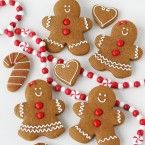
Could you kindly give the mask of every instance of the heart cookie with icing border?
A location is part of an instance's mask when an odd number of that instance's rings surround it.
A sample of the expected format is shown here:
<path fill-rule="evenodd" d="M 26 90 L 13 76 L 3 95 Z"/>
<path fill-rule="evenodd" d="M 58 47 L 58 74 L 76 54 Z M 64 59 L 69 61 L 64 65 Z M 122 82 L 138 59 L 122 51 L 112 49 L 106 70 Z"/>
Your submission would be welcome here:
<path fill-rule="evenodd" d="M 97 24 L 102 28 L 104 28 L 110 25 L 111 24 L 117 19 L 118 15 L 118 10 L 114 8 L 108 8 L 100 5 L 96 5 L 93 7 L 92 14 L 93 12 L 93 16 Z"/>
<path fill-rule="evenodd" d="M 57 78 L 64 83 L 70 86 L 73 86 L 77 80 L 78 77 L 80 73 L 81 67 L 80 63 L 76 60 L 71 60 L 69 61 L 64 64 L 56 64 L 54 68 L 54 71 Z"/>

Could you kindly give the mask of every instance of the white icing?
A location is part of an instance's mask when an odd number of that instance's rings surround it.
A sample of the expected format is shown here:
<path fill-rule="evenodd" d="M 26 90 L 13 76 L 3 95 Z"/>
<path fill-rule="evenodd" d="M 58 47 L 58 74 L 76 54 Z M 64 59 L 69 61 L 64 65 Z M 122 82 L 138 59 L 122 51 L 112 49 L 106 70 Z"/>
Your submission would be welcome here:
<path fill-rule="evenodd" d="M 121 122 L 121 111 L 119 110 L 117 110 L 117 120 L 120 125 Z"/>
<path fill-rule="evenodd" d="M 88 135 L 90 134 L 85 133 L 82 129 L 77 126 L 75 126 L 76 130 L 82 135 L 88 139 L 90 140 L 91 138 L 92 137 Z"/>
<path fill-rule="evenodd" d="M 78 113 L 79 116 L 83 115 L 84 108 L 85 106 L 84 107 L 84 102 L 81 102 L 80 108 L 79 111 L 79 115 Z"/>
<path fill-rule="evenodd" d="M 84 17 L 84 22 L 86 30 L 90 29 L 89 28 L 88 21 L 87 23 L 87 19 L 88 18 Z"/>
<path fill-rule="evenodd" d="M 100 96 L 98 97 L 97 98 L 100 103 L 105 103 L 107 99 L 106 100 L 107 95 L 105 94 L 99 93 L 98 95 Z"/>
<path fill-rule="evenodd" d="M 19 104 L 19 113 L 21 118 L 25 117 L 24 116 L 24 106 L 21 102 L 21 104 Z"/>
<path fill-rule="evenodd" d="M 56 64 L 55 67 L 54 71 L 56 76 L 61 80 L 66 83 L 70 85 L 72 85 L 72 83 L 78 71 L 79 65 L 77 61 L 76 60 L 73 60 L 69 61 L 65 64 Z M 71 79 L 69 80 L 68 81 L 62 78 L 58 75 L 56 71 L 57 67 L 61 66 L 63 68 L 69 68 L 70 67 L 69 63 L 71 63 L 72 62 L 76 63 L 76 67 L 77 66 L 75 69 L 74 67 L 75 71 Z"/>
<path fill-rule="evenodd" d="M 26 78 L 26 76 L 10 76 L 10 78 Z"/>
<path fill-rule="evenodd" d="M 26 61 L 22 62 L 18 62 L 15 64 L 19 64 L 30 63 L 30 61 Z"/>
<path fill-rule="evenodd" d="M 138 55 L 139 53 L 139 47 L 137 45 L 135 48 L 134 55 L 134 59 L 136 59 L 140 56 Z"/>
<path fill-rule="evenodd" d="M 80 41 L 80 42 L 73 44 L 69 45 L 68 48 L 71 49 L 75 47 L 77 47 L 83 44 L 87 44 L 89 42 L 85 41 Z"/>
<path fill-rule="evenodd" d="M 123 26 L 122 35 L 127 36 L 129 33 L 129 29 L 124 27 Z"/>
<path fill-rule="evenodd" d="M 98 52 L 96 52 L 94 56 L 95 56 L 96 59 L 100 61 L 100 63 L 104 64 L 109 67 L 111 67 L 115 69 L 120 69 L 124 71 L 131 71 L 131 65 L 127 64 L 123 64 L 115 62 L 112 61 L 106 58 Z"/>
<path fill-rule="evenodd" d="M 95 16 L 99 23 L 100 23 L 101 27 L 103 27 L 107 24 L 114 20 L 117 16 L 118 15 L 118 11 L 114 8 L 106 8 L 100 5 L 96 5 L 95 7 L 94 5 L 93 12 L 94 16 Z M 113 16 L 110 20 L 106 21 L 108 22 L 103 23 L 96 14 L 95 11 L 97 7 L 100 7 L 101 6 L 103 11 L 110 12 L 110 10 L 116 11 L 115 12 L 114 18 Z"/>
<path fill-rule="evenodd" d="M 24 84 L 16 83 L 10 83 L 9 81 L 8 85 L 21 86 Z"/>
<path fill-rule="evenodd" d="M 70 13 L 71 9 L 69 8 L 72 6 L 68 5 L 64 5 L 64 10 L 66 13 Z"/>
<path fill-rule="evenodd" d="M 50 23 L 52 18 L 50 17 L 48 17 L 47 20 L 46 24 L 46 28 L 49 28 L 50 27 Z"/>
<path fill-rule="evenodd" d="M 57 99 L 55 100 L 57 109 L 58 109 L 58 113 L 61 113 L 62 111 L 61 105 Z"/>
<path fill-rule="evenodd" d="M 59 47 L 63 48 L 64 47 L 63 44 L 57 42 L 51 39 L 46 38 L 47 42 L 51 44 L 53 44 Z"/>
<path fill-rule="evenodd" d="M 117 139 L 117 136 L 108 136 L 110 137 L 103 138 L 98 140 L 98 144 L 104 143 L 104 142 L 112 140 Z"/>
<path fill-rule="evenodd" d="M 99 48 L 100 47 L 101 47 L 105 38 L 105 36 L 103 34 L 98 43 Z"/>
<path fill-rule="evenodd" d="M 41 86 L 40 88 L 35 88 L 35 94 L 37 97 L 41 97 L 43 93 L 42 90 Z"/>

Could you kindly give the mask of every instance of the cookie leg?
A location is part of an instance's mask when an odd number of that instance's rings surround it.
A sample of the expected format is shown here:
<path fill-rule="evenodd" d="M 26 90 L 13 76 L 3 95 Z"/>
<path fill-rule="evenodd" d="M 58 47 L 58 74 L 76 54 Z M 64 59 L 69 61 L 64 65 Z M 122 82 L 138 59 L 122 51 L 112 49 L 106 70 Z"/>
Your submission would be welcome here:
<path fill-rule="evenodd" d="M 75 126 L 70 128 L 69 131 L 69 135 L 75 140 L 81 143 L 87 143 L 95 136 L 91 134 L 93 133 L 89 133 L 89 131 L 85 131 L 85 129 L 83 129 L 79 126 L 81 125 L 77 125 Z"/>
<path fill-rule="evenodd" d="M 63 50 L 65 46 L 65 44 L 57 40 L 51 38 L 48 38 L 44 39 L 44 40 L 46 44 L 46 47 L 48 51 L 53 53 L 57 53 Z"/>
<path fill-rule="evenodd" d="M 18 133 L 19 136 L 26 140 L 31 141 L 32 141 L 38 138 L 40 136 L 38 134 L 34 133 L 30 133 L 23 131 L 19 130 Z"/>
<path fill-rule="evenodd" d="M 68 43 L 68 48 L 71 53 L 78 56 L 84 55 L 88 53 L 90 49 L 90 46 L 88 42 L 84 40 L 79 40 L 81 41 L 76 40 L 75 42 Z"/>
<path fill-rule="evenodd" d="M 58 128 L 56 127 L 58 129 L 51 131 L 49 131 L 42 136 L 44 136 L 52 139 L 55 138 L 59 137 L 60 135 L 64 133 L 65 130 L 64 127 L 61 127 L 60 130 L 58 126 Z"/>
<path fill-rule="evenodd" d="M 101 61 L 96 58 L 94 54 L 93 56 L 90 57 L 89 60 L 90 63 L 93 68 L 97 70 L 102 71 L 106 70 L 106 68 L 105 64 L 101 63 Z"/>

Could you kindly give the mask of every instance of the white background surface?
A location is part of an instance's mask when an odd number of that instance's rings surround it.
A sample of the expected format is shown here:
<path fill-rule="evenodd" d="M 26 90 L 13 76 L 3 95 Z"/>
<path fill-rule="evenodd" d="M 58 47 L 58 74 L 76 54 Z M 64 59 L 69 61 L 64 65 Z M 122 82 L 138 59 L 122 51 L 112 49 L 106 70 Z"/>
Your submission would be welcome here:
<path fill-rule="evenodd" d="M 24 96 L 25 86 L 15 93 L 11 93 L 6 90 L 7 79 L 13 69 L 7 69 L 3 67 L 3 59 L 8 53 L 19 50 L 15 47 L 9 39 L 4 36 L 0 36 L 0 48 L 1 52 L 0 59 L 0 98 L 0 145 L 33 145 L 34 143 L 41 142 L 47 143 L 50 145 L 72 145 L 79 144 L 70 138 L 68 134 L 68 128 L 78 123 L 79 119 L 72 111 L 72 106 L 75 102 L 68 97 L 63 94 L 60 94 L 53 92 L 53 96 L 64 100 L 66 104 L 66 109 L 64 113 L 59 117 L 65 126 L 66 132 L 61 136 L 56 139 L 51 140 L 46 138 L 40 138 L 33 142 L 28 142 L 24 140 L 17 135 L 17 131 L 22 121 L 17 118 L 13 113 L 13 109 L 15 105 L 25 100 Z M 119 19 L 128 19 L 133 21 L 137 25 L 138 29 L 138 37 L 137 44 L 145 50 L 145 22 L 144 18 L 145 10 L 145 0 L 102 0 L 97 0 L 97 2 L 94 0 L 78 0 L 82 8 L 81 16 L 86 16 L 92 19 L 91 10 L 93 5 L 98 3 L 107 6 L 116 7 L 119 11 Z M 41 20 L 44 16 L 48 15 L 49 16 L 53 14 L 53 7 L 56 1 L 57 0 L 22 0 L 23 5 L 25 9 L 25 16 L 23 21 L 20 26 L 33 29 L 44 39 L 49 33 L 41 26 Z M 137 89 L 132 89 L 115 91 L 118 98 L 134 106 L 143 112 L 145 116 L 145 87 Z M 90 32 L 86 33 L 86 38 L 90 41 L 91 49 L 90 53 L 88 55 L 81 57 L 77 57 L 70 54 L 66 49 L 61 53 L 57 55 L 66 58 L 75 58 L 79 60 L 83 66 L 94 71 L 89 64 L 88 60 L 89 56 L 95 52 L 96 48 L 93 42 L 95 38 L 98 34 L 110 34 L 111 29 L 112 25 L 103 30 L 101 30 L 95 23 L 93 28 Z M 138 124 L 136 120 L 128 113 L 126 113 L 126 120 L 125 124 L 117 128 L 117 133 L 121 140 L 121 145 L 131 145 L 132 138 L 136 132 L 138 128 Z M 132 64 L 134 69 L 132 77 L 125 79 L 128 80 L 136 80 L 145 78 L 145 55 L 143 55 L 142 59 L 137 62 Z M 15 14 L 15 10 L 9 7 L 0 9 L 0 27 L 4 27 Z M 87 79 L 80 77 L 78 81 L 74 87 L 86 93 L 88 93 L 92 88 L 96 86 L 95 82 L 87 80 Z M 32 68 L 29 77 L 25 83 L 25 84 L 32 80 L 41 78 L 40 68 L 36 58 L 30 56 L 32 63 Z M 101 74 L 108 77 L 116 80 L 109 72 L 105 72 Z M 96 144 L 95 138 L 94 140 L 87 144 L 91 145 Z M 102 73 L 96 71 L 96 73 L 100 74 Z"/>

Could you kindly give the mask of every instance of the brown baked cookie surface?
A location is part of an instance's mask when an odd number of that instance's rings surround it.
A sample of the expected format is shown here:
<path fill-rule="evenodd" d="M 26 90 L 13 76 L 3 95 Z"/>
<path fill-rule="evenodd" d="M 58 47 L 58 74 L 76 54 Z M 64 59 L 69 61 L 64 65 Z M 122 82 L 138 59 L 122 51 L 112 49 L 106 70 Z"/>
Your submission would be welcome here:
<path fill-rule="evenodd" d="M 47 17 L 49 16 L 44 17 L 42 21 L 42 25 L 48 30 L 50 31 L 50 33 L 49 37 L 45 39 L 46 45 L 47 43 L 47 48 L 49 52 L 55 53 L 59 52 L 63 50 L 65 46 L 67 46 L 69 51 L 73 54 L 79 56 L 87 54 L 89 51 L 90 47 L 88 43 L 85 39 L 83 33 L 91 29 L 92 25 L 92 21 L 89 19 L 85 17 L 80 17 L 80 14 L 81 10 L 79 4 L 76 0 L 58 0 L 54 7 L 54 12 L 55 16 Z"/>
<path fill-rule="evenodd" d="M 131 22 L 126 20 L 124 21 L 120 21 L 116 24 L 115 25 L 112 30 L 111 36 L 100 35 L 96 37 L 95 43 L 97 47 L 99 50 L 92 56 L 89 58 L 90 63 L 94 69 L 101 71 L 109 70 L 115 77 L 119 78 L 123 78 L 131 76 L 132 68 L 130 63 L 132 61 L 140 59 L 143 53 L 142 49 L 134 44 L 137 37 L 137 29 L 135 25 Z"/>
<path fill-rule="evenodd" d="M 64 132 L 64 128 L 62 124 L 59 120 L 57 116 L 64 112 L 65 106 L 63 102 L 64 101 L 59 100 L 55 99 L 57 100 L 52 99 L 52 93 L 51 86 L 46 82 L 42 80 L 36 80 L 28 84 L 25 94 L 26 102 L 19 104 L 15 107 L 15 112 L 16 116 L 23 120 L 22 124 L 18 132 L 19 136 L 20 136 L 26 140 L 30 140 L 28 141 L 34 140 L 39 137 L 44 136 L 50 138 L 55 138 L 62 134 Z"/>
<path fill-rule="evenodd" d="M 81 118 L 79 124 L 74 126 L 69 129 L 69 133 L 72 138 L 79 142 L 83 143 L 87 143 L 92 139 L 93 139 L 95 136 L 97 141 L 98 145 L 120 145 L 120 141 L 118 136 L 116 135 L 115 130 L 115 126 L 117 126 L 123 123 L 125 119 L 124 115 L 120 110 L 116 110 L 113 108 L 115 104 L 116 100 L 116 97 L 114 93 L 110 88 L 102 86 L 100 86 L 91 90 L 89 94 L 88 102 L 82 102 L 74 104 L 73 109 L 76 115 L 80 117 Z"/>

